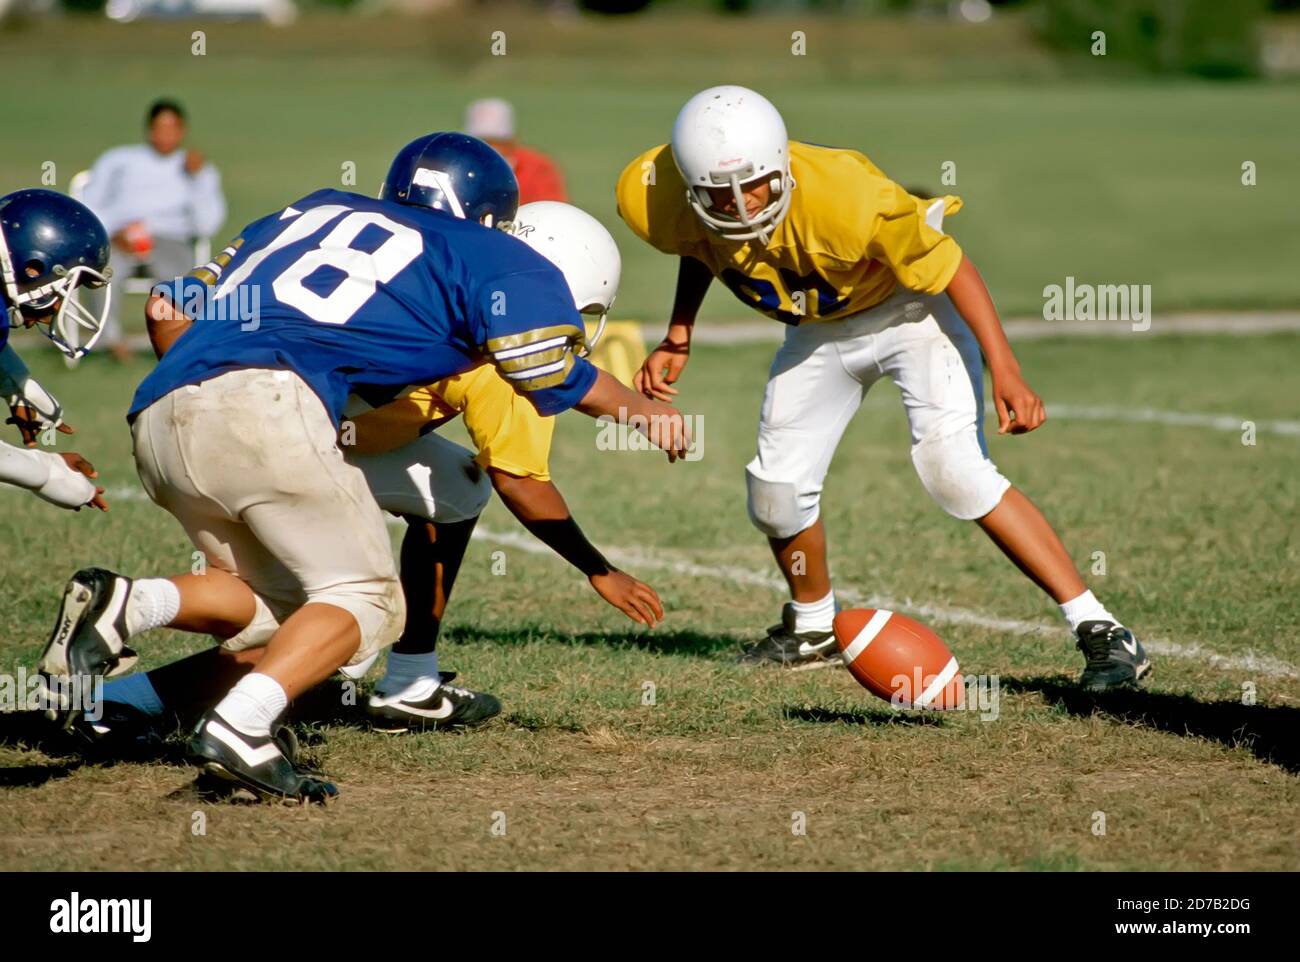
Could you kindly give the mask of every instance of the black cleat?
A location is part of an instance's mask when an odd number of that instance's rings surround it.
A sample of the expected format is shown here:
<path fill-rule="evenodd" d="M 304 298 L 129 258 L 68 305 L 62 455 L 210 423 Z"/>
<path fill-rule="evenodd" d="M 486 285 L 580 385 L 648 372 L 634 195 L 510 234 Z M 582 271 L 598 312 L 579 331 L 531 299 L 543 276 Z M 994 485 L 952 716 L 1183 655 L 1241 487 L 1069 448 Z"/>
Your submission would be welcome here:
<path fill-rule="evenodd" d="M 149 760 L 158 758 L 163 752 L 165 741 L 158 719 L 124 703 L 104 700 L 100 706 L 99 717 L 92 722 L 83 712 L 77 712 L 70 725 L 69 732 L 76 742 L 81 755 L 91 761 L 104 762 Z"/>
<path fill-rule="evenodd" d="M 1152 665 L 1141 645 L 1130 630 L 1114 622 L 1096 620 L 1081 623 L 1076 631 L 1077 647 L 1085 654 L 1086 664 L 1079 682 L 1084 691 L 1103 692 L 1121 688 L 1136 687 L 1138 681 L 1151 672 Z"/>
<path fill-rule="evenodd" d="M 133 580 L 104 569 L 88 568 L 77 572 L 67 583 L 54 628 L 38 664 L 41 697 L 45 716 L 66 728 L 72 725 L 78 716 L 77 706 L 72 704 L 77 688 L 71 682 L 75 679 L 87 690 L 97 677 L 112 677 L 130 672 L 138 659 L 137 653 L 126 645 L 126 604 Z"/>
<path fill-rule="evenodd" d="M 832 631 L 798 633 L 794 631 L 795 613 L 792 603 L 786 603 L 782 610 L 782 623 L 771 627 L 763 640 L 746 648 L 737 659 L 738 663 L 748 665 L 771 663 L 791 668 L 819 666 L 842 662 L 841 652 Z"/>
<path fill-rule="evenodd" d="M 371 695 L 367 705 L 367 713 L 375 730 L 391 733 L 443 728 L 465 728 L 482 724 L 501 712 L 502 705 L 494 695 L 472 691 L 449 684 L 457 675 L 440 672 L 440 682 L 428 696 L 413 701 L 377 693 Z"/>
<path fill-rule="evenodd" d="M 101 568 L 87 568 L 77 572 L 67 583 L 54 628 L 37 667 L 43 675 L 58 678 L 77 676 L 110 677 L 128 673 L 134 666 L 139 656 L 126 645 L 126 604 L 133 580 Z"/>
<path fill-rule="evenodd" d="M 202 767 L 208 778 L 201 780 L 211 786 L 214 777 L 247 790 L 259 800 L 326 802 L 338 795 L 338 789 L 331 783 L 296 767 L 291 756 L 296 755 L 296 739 L 282 727 L 274 736 L 248 736 L 238 731 L 212 709 L 201 718 L 189 743 L 189 761 Z"/>

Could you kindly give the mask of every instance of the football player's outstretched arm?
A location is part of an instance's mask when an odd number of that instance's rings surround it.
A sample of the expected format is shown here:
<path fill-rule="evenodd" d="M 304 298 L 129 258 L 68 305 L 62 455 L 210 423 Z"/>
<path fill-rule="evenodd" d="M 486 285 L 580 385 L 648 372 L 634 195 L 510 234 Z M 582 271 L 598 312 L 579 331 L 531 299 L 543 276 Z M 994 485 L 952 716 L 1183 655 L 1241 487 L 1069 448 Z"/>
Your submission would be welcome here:
<path fill-rule="evenodd" d="M 105 511 L 109 508 L 103 497 L 103 489 L 92 482 L 99 475 L 92 465 L 78 454 L 70 452 L 65 454 L 36 450 L 22 449 L 0 442 L 0 482 L 10 483 L 32 491 L 44 500 L 61 507 L 77 510 L 82 506 L 91 505 Z"/>
<path fill-rule="evenodd" d="M 1042 400 L 1025 382 L 1021 376 L 1018 362 L 1009 344 L 988 290 L 973 263 L 965 255 L 945 290 L 954 306 L 971 329 L 980 345 L 992 378 L 992 393 L 999 421 L 999 434 L 1020 434 L 1034 430 L 1044 422 L 1046 415 Z"/>
<path fill-rule="evenodd" d="M 488 473 L 495 489 L 509 509 L 526 529 L 585 575 L 595 591 L 610 604 L 638 623 L 653 627 L 663 618 L 662 603 L 652 587 L 613 567 L 589 541 L 570 513 L 559 489 L 552 482 L 512 474 L 497 468 L 489 468 Z"/>
<path fill-rule="evenodd" d="M 667 453 L 670 463 L 686 456 L 691 443 L 690 436 L 681 413 L 675 408 L 631 390 L 605 371 L 597 369 L 597 377 L 592 386 L 576 406 L 577 410 L 594 418 L 605 416 L 616 419 L 619 423 L 631 425 L 647 437 L 654 445 Z"/>
<path fill-rule="evenodd" d="M 672 385 L 678 380 L 688 360 L 691 338 L 697 314 L 713 277 L 707 266 L 695 258 L 681 256 L 672 313 L 667 335 L 645 361 L 634 377 L 634 387 L 649 397 L 667 401 L 679 392 Z"/>

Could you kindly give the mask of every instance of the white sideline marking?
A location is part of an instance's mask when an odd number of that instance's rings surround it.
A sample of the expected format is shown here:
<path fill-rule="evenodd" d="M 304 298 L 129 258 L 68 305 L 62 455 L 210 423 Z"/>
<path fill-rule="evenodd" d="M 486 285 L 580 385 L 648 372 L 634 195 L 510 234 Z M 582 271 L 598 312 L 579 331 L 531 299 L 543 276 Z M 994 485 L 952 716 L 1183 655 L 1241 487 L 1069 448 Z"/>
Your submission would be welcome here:
<path fill-rule="evenodd" d="M 1059 637 L 1067 633 L 1061 625 L 992 617 L 970 609 L 913 602 L 911 598 L 897 599 L 873 594 L 867 595 L 850 588 L 836 588 L 840 600 L 851 606 L 909 612 L 934 623 L 968 625 L 1015 634 L 1028 634 Z M 610 559 L 630 568 L 655 569 L 689 577 L 713 579 L 783 592 L 787 591 L 784 579 L 777 575 L 732 565 L 706 565 L 623 548 L 610 548 L 604 552 Z M 1248 650 L 1241 655 L 1223 655 L 1197 642 L 1175 642 L 1154 638 L 1142 638 L 1142 643 L 1150 653 L 1201 661 L 1226 671 L 1243 671 L 1270 677 L 1300 678 L 1300 668 L 1284 660 Z M 551 549 L 524 533 L 491 531 L 475 528 L 472 538 L 512 547 L 527 553 L 558 558 Z M 136 501 L 149 500 L 139 487 L 117 486 L 105 492 L 109 500 Z M 390 517 L 389 526 L 404 527 L 404 522 Z M 829 667 L 839 663 L 825 662 Z"/>
<path fill-rule="evenodd" d="M 1047 411 L 1049 418 L 1063 418 L 1069 420 L 1119 421 L 1138 423 L 1157 423 L 1171 425 L 1207 428 L 1236 433 L 1243 431 L 1243 423 L 1252 419 L 1229 415 L 1141 408 L 1079 406 L 1067 404 L 1048 404 Z M 1300 437 L 1300 421 L 1280 420 L 1253 421 L 1257 430 L 1261 432 Z"/>
<path fill-rule="evenodd" d="M 1069 635 L 1063 625 L 993 617 L 968 609 L 913 602 L 910 598 L 901 600 L 873 594 L 865 595 L 852 589 L 836 588 L 839 599 L 851 606 L 910 612 L 930 622 L 969 625 L 1015 634 L 1029 634 L 1059 637 Z M 732 565 L 705 565 L 622 548 L 611 548 L 603 551 L 612 560 L 631 569 L 657 569 L 684 576 L 714 579 L 783 592 L 787 590 L 784 579 L 779 576 Z M 1238 656 L 1223 655 L 1197 642 L 1183 643 L 1142 637 L 1143 644 L 1150 653 L 1202 661 L 1223 670 L 1248 672 L 1273 677 L 1300 678 L 1300 668 L 1281 659 L 1248 651 Z M 477 528 L 472 538 L 507 546 L 531 554 L 555 556 L 550 549 L 526 534 L 515 532 L 498 532 Z"/>

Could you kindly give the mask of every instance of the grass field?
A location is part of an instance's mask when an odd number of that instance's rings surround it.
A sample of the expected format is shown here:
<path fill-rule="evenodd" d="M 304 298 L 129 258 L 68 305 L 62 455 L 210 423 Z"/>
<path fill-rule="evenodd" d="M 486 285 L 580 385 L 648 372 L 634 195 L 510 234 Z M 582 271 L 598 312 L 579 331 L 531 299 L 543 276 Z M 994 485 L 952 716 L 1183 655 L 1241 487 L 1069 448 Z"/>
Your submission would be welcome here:
<path fill-rule="evenodd" d="M 1300 869 L 1300 542 L 1299 336 L 1133 337 L 1031 341 L 1017 347 L 1028 380 L 1052 405 L 1215 415 L 1259 425 L 1253 446 L 1238 431 L 1149 420 L 1055 418 L 1030 438 L 990 438 L 992 457 L 1048 512 L 1085 571 L 1102 599 L 1148 642 L 1157 671 L 1142 693 L 1087 700 L 1071 688 L 1082 662 L 1055 610 L 973 527 L 950 520 L 928 501 L 909 464 L 907 427 L 893 386 L 876 387 L 837 454 L 824 499 L 838 589 L 850 605 L 881 599 L 934 625 L 970 673 L 999 679 L 998 717 L 896 713 L 839 670 L 788 673 L 735 667 L 734 652 L 776 620 L 783 598 L 764 542 L 745 519 L 744 482 L 771 346 L 697 346 L 680 404 L 705 419 L 703 460 L 671 466 L 652 453 L 598 451 L 594 426 L 576 414 L 560 418 L 553 465 L 556 479 L 592 539 L 662 593 L 669 619 L 652 634 L 633 629 L 492 503 L 461 573 L 441 646 L 443 667 L 504 700 L 504 717 L 471 734 L 386 738 L 367 731 L 334 683 L 293 708 L 307 754 L 337 780 L 343 796 L 327 810 L 203 804 L 193 795 L 178 733 L 156 763 L 94 767 L 39 741 L 25 721 L 0 715 L 0 869 L 626 869 Z M 617 313 L 659 334 L 675 269 L 618 225 L 611 195 L 618 169 L 640 149 L 664 140 L 680 102 L 705 84 L 747 81 L 772 95 L 798 138 L 860 147 L 903 183 L 938 190 L 941 163 L 953 160 L 966 208 L 949 223 L 1007 314 L 1040 315 L 1043 286 L 1064 281 L 1152 284 L 1156 319 L 1176 308 L 1296 307 L 1300 234 L 1295 229 L 1299 85 L 1150 81 L 1091 57 L 1061 62 L 1037 47 L 1022 19 L 1006 18 L 983 31 L 896 21 L 651 18 L 560 22 L 499 13 L 426 20 L 307 18 L 287 33 L 241 24 L 207 26 L 205 55 L 192 55 L 192 24 L 37 23 L 0 33 L 0 56 L 14 75 L 40 78 L 39 98 L 8 84 L 0 96 L 6 135 L 0 192 L 36 183 L 51 160 L 61 188 L 104 147 L 135 138 L 143 105 L 164 92 L 191 106 L 194 142 L 221 166 L 232 208 L 228 231 L 356 168 L 356 190 L 373 192 L 394 149 L 419 132 L 455 125 L 468 98 L 497 93 L 517 102 L 526 139 L 551 150 L 565 165 L 575 200 L 615 229 L 626 263 Z M 106 517 L 66 513 L 0 486 L 0 675 L 33 664 L 65 578 L 88 563 L 141 575 L 188 571 L 193 550 L 172 518 L 142 497 L 122 413 L 148 362 L 121 367 L 94 357 L 73 373 L 22 334 L 14 341 L 79 430 L 74 445 L 99 465 L 114 507 Z M 204 640 L 161 631 L 139 643 L 146 669 L 203 646 Z M 743 316 L 728 295 L 713 293 L 702 324 Z M 807 30 L 809 56 L 790 56 L 793 29 Z M 496 28 L 508 34 L 508 56 L 487 53 Z M 1258 187 L 1241 185 L 1243 162 L 1257 164 Z"/>
<path fill-rule="evenodd" d="M 19 868 L 762 868 L 1293 869 L 1300 867 L 1296 746 L 1300 569 L 1294 520 L 1300 507 L 1300 437 L 1261 430 L 1253 447 L 1234 432 L 1162 424 L 1057 420 L 1032 437 L 991 440 L 993 457 L 1056 519 L 1081 566 L 1105 551 L 1107 575 L 1090 579 L 1103 599 L 1151 641 L 1157 672 L 1144 693 L 1089 702 L 1070 688 L 1080 661 L 1054 611 L 971 527 L 949 520 L 928 502 L 909 466 L 906 425 L 892 385 L 875 388 L 837 455 L 825 499 L 839 589 L 851 600 L 884 595 L 936 625 L 970 674 L 998 675 L 1001 696 L 995 721 L 970 711 L 920 719 L 872 699 L 843 671 L 742 670 L 729 662 L 738 645 L 774 620 L 779 604 L 763 542 L 744 520 L 743 477 L 770 347 L 699 348 L 684 385 L 683 408 L 706 418 L 704 459 L 671 467 L 650 453 L 597 451 L 593 426 L 576 414 L 560 419 L 555 475 L 588 532 L 622 564 L 659 588 L 670 615 L 654 634 L 631 629 L 492 504 L 462 571 L 442 647 L 444 665 L 505 701 L 504 718 L 472 734 L 388 738 L 365 731 L 332 684 L 297 709 L 311 757 L 338 780 L 343 797 L 327 811 L 200 805 L 175 741 L 162 763 L 95 767 L 43 752 L 13 733 L 0 742 L 0 866 Z M 98 460 L 115 499 L 109 516 L 66 515 L 16 491 L 4 495 L 2 578 L 0 672 L 34 661 L 66 573 L 91 562 L 134 573 L 188 570 L 191 549 L 173 520 L 138 494 L 120 410 L 145 363 L 132 370 L 92 361 L 73 376 L 43 355 L 37 373 L 76 410 L 82 448 Z M 1133 338 L 1129 341 L 1043 340 L 1019 348 L 1027 374 L 1052 403 L 1211 412 L 1264 422 L 1295 417 L 1297 338 Z M 146 668 L 202 645 L 202 640 L 161 632 L 141 642 Z M 195 811 L 206 814 L 206 837 L 191 834 Z M 806 814 L 807 836 L 792 835 L 795 812 Z M 1106 813 L 1106 836 L 1093 835 L 1094 812 Z M 506 574 L 492 575 L 494 552 L 505 551 Z M 505 812 L 506 835 L 493 835 L 494 812 Z M 1028 634 L 994 619 L 1046 626 Z M 1242 705 L 1244 683 L 1254 684 L 1257 704 Z M 655 705 L 643 705 L 644 682 L 654 683 Z"/>

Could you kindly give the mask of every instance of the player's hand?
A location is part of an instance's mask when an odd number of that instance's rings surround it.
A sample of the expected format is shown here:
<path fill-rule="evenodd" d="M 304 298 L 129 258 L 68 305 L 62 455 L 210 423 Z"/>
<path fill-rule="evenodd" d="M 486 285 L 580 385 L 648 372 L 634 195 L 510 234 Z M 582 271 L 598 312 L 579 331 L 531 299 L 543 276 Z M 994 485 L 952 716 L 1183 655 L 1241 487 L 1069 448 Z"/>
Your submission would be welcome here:
<path fill-rule="evenodd" d="M 992 393 L 999 421 L 999 434 L 1024 434 L 1041 426 L 1046 419 L 1045 407 L 1040 397 L 1030 388 L 1016 371 L 993 372 Z"/>
<path fill-rule="evenodd" d="M 688 361 L 690 346 L 689 339 L 676 338 L 670 333 L 647 358 L 634 376 L 633 387 L 646 396 L 661 401 L 669 401 L 679 392 L 673 385 L 681 375 Z"/>
<path fill-rule="evenodd" d="M 594 590 L 607 602 L 621 611 L 632 620 L 652 628 L 664 617 L 662 603 L 653 588 L 624 572 L 613 570 L 605 574 L 591 575 L 589 580 Z"/>
<path fill-rule="evenodd" d="M 200 151 L 193 149 L 189 149 L 186 153 L 184 164 L 185 172 L 191 175 L 197 174 L 203 167 L 206 162 L 206 158 Z"/>
<path fill-rule="evenodd" d="M 689 451 L 692 440 L 683 416 L 676 408 L 658 401 L 650 401 L 643 419 L 639 417 L 631 423 L 646 436 L 654 445 L 667 453 L 670 462 L 685 458 Z"/>
<path fill-rule="evenodd" d="M 91 463 L 79 454 L 74 452 L 59 454 L 69 468 L 80 473 L 93 480 L 98 478 L 98 473 Z M 95 496 L 87 502 L 87 505 L 95 507 L 106 512 L 110 509 L 103 496 L 105 488 L 96 486 L 95 491 Z"/>
<path fill-rule="evenodd" d="M 4 423 L 13 424 L 19 429 L 24 445 L 29 448 L 35 447 L 40 434 L 50 427 L 56 428 L 60 433 L 67 434 L 76 433 L 73 428 L 56 415 L 53 419 L 33 406 L 28 399 L 17 397 L 9 399 L 11 415 Z"/>

